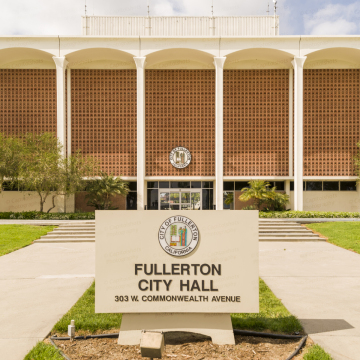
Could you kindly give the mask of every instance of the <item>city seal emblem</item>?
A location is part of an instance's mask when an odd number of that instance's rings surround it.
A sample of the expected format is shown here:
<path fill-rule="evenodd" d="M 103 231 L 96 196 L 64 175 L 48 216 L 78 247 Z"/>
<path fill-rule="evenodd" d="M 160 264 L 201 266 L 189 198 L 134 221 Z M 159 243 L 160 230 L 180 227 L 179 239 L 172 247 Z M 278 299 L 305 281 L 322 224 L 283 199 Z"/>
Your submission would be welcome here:
<path fill-rule="evenodd" d="M 191 160 L 191 154 L 189 150 L 183 147 L 175 147 L 170 153 L 169 160 L 170 158 L 170 163 L 176 168 L 177 168 L 181 169 L 186 167 L 190 164 Z"/>
<path fill-rule="evenodd" d="M 160 227 L 158 235 L 159 242 L 164 251 L 170 255 L 178 257 L 181 257 L 189 254 L 195 250 L 198 244 L 199 240 L 199 231 L 197 226 L 192 220 L 187 217 L 179 215 L 175 215 L 177 216 L 172 216 L 165 220 Z"/>

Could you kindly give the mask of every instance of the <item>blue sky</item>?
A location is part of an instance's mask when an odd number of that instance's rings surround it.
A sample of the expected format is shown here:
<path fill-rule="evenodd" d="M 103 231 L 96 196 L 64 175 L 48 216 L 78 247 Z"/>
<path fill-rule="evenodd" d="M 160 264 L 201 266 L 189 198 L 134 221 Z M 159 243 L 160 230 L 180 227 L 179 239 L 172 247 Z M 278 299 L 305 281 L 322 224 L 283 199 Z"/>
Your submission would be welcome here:
<path fill-rule="evenodd" d="M 84 8 L 85 0 L 7 0 L 2 3 L 2 9 L 0 13 L 0 35 L 81 35 L 80 16 L 84 14 Z M 343 35 L 360 34 L 360 1 L 298 0 L 278 0 L 278 14 L 280 18 L 280 35 Z M 212 0 L 149 0 L 151 15 L 183 15 L 206 16 L 210 14 Z M 88 10 L 88 15 L 146 15 L 147 0 L 87 0 Z M 219 16 L 230 15 L 266 15 L 268 0 L 214 0 L 214 14 Z M 270 14 L 273 14 L 273 0 L 270 1 Z"/>

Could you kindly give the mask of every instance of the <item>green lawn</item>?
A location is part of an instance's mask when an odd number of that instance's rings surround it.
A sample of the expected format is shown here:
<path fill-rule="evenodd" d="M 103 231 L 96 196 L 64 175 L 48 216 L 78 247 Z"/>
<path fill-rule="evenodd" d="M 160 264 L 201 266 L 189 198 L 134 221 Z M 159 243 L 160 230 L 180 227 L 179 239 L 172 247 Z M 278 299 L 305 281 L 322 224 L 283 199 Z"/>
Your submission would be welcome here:
<path fill-rule="evenodd" d="M 46 344 L 43 342 L 38 342 L 36 346 L 28 353 L 24 359 L 25 360 L 64 360 L 63 356 L 62 356 L 58 350 L 54 348 L 51 344 Z"/>
<path fill-rule="evenodd" d="M 75 320 L 76 330 L 87 330 L 93 333 L 99 330 L 108 330 L 114 328 L 119 332 L 122 314 L 95 314 L 95 284 L 94 282 L 78 301 L 55 325 L 52 332 L 66 333 L 71 320 Z"/>
<path fill-rule="evenodd" d="M 291 334 L 292 333 L 302 331 L 302 326 L 295 316 L 291 315 L 289 312 L 281 302 L 272 292 L 262 279 L 260 279 L 259 289 L 260 301 L 260 313 L 240 314 L 231 314 L 233 327 L 237 329 L 241 329 L 259 331 L 268 330 L 279 333 L 279 332 Z"/>
<path fill-rule="evenodd" d="M 327 223 L 317 223 L 305 225 L 309 228 L 318 232 L 327 237 L 329 242 L 340 247 L 357 252 L 360 255 L 360 222 L 329 222 Z"/>
<path fill-rule="evenodd" d="M 306 360 L 332 360 L 332 357 L 325 352 L 319 345 L 315 345 L 311 347 L 304 356 L 303 359 Z"/>
<path fill-rule="evenodd" d="M 301 325 L 297 318 L 290 314 L 280 301 L 271 291 L 267 286 L 264 281 L 260 279 L 260 314 L 233 314 L 231 315 L 234 328 L 258 331 L 270 330 L 272 332 L 291 334 L 302 330 Z M 67 333 L 67 328 L 71 320 L 75 320 L 76 332 L 76 336 L 86 331 L 93 333 L 100 331 L 114 329 L 114 333 L 119 331 L 121 322 L 121 314 L 95 314 L 95 284 L 94 282 L 78 301 L 55 325 L 52 331 L 52 334 L 56 333 L 61 334 Z M 331 360 L 320 347 L 315 346 L 308 352 L 306 360 Z M 41 353 L 50 350 L 44 343 L 38 343 L 33 349 L 34 354 Z M 33 359 L 40 360 L 46 359 L 53 360 L 58 360 L 58 354 L 56 351 L 53 356 L 48 355 L 43 357 L 39 356 Z M 32 360 L 29 353 L 25 360 Z M 316 357 L 319 354 L 324 357 Z"/>
<path fill-rule="evenodd" d="M 43 226 L 21 225 L 0 225 L 0 256 L 7 254 L 26 246 L 30 245 L 34 240 L 38 239 L 42 236 L 53 230 L 56 226 Z"/>

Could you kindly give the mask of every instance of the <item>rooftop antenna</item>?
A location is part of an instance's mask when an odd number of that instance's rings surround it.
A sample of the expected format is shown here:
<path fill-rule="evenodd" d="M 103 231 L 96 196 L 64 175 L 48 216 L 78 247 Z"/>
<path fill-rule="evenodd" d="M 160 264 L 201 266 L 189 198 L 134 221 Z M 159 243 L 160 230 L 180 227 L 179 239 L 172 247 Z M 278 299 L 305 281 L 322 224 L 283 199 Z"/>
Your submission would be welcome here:
<path fill-rule="evenodd" d="M 147 0 L 147 8 L 148 18 L 150 15 L 150 5 L 149 2 L 150 4 L 149 0 Z"/>
<path fill-rule="evenodd" d="M 276 16 L 277 4 L 277 0 L 273 0 L 274 6 L 274 35 L 276 35 L 277 25 Z"/>
<path fill-rule="evenodd" d="M 270 13 L 269 8 L 269 4 L 268 2 L 268 7 L 266 13 L 267 11 L 267 15 L 269 15 L 269 11 Z"/>
<path fill-rule="evenodd" d="M 87 15 L 87 9 L 86 0 L 85 1 L 85 18 Z"/>
<path fill-rule="evenodd" d="M 213 18 L 214 13 L 213 0 L 212 0 L 211 7 L 211 14 Z"/>

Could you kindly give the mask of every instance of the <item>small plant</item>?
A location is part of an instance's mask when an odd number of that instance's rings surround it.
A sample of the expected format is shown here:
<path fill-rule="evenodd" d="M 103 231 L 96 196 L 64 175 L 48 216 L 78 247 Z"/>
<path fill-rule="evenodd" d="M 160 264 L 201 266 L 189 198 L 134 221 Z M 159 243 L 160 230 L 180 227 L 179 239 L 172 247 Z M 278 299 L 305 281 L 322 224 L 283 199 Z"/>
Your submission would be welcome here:
<path fill-rule="evenodd" d="M 289 195 L 277 192 L 276 191 L 276 187 L 270 188 L 270 183 L 262 180 L 253 180 L 249 182 L 250 188 L 244 188 L 240 191 L 244 192 L 240 195 L 239 200 L 245 202 L 253 199 L 254 204 L 253 205 L 254 209 L 258 210 L 262 209 L 264 211 L 281 211 L 285 210 L 286 205 L 289 201 Z"/>
<path fill-rule="evenodd" d="M 88 199 L 87 205 L 95 207 L 96 210 L 113 210 L 117 208 L 112 207 L 112 200 L 113 196 L 118 195 L 126 196 L 129 192 L 128 183 L 119 177 L 115 178 L 111 173 L 110 175 L 102 171 L 100 179 L 90 181 L 86 189 L 88 193 L 85 198 Z"/>
<path fill-rule="evenodd" d="M 226 196 L 225 203 L 226 205 L 230 205 L 232 204 L 234 200 L 234 196 L 233 192 L 229 192 L 228 194 L 227 192 L 227 198 Z"/>

